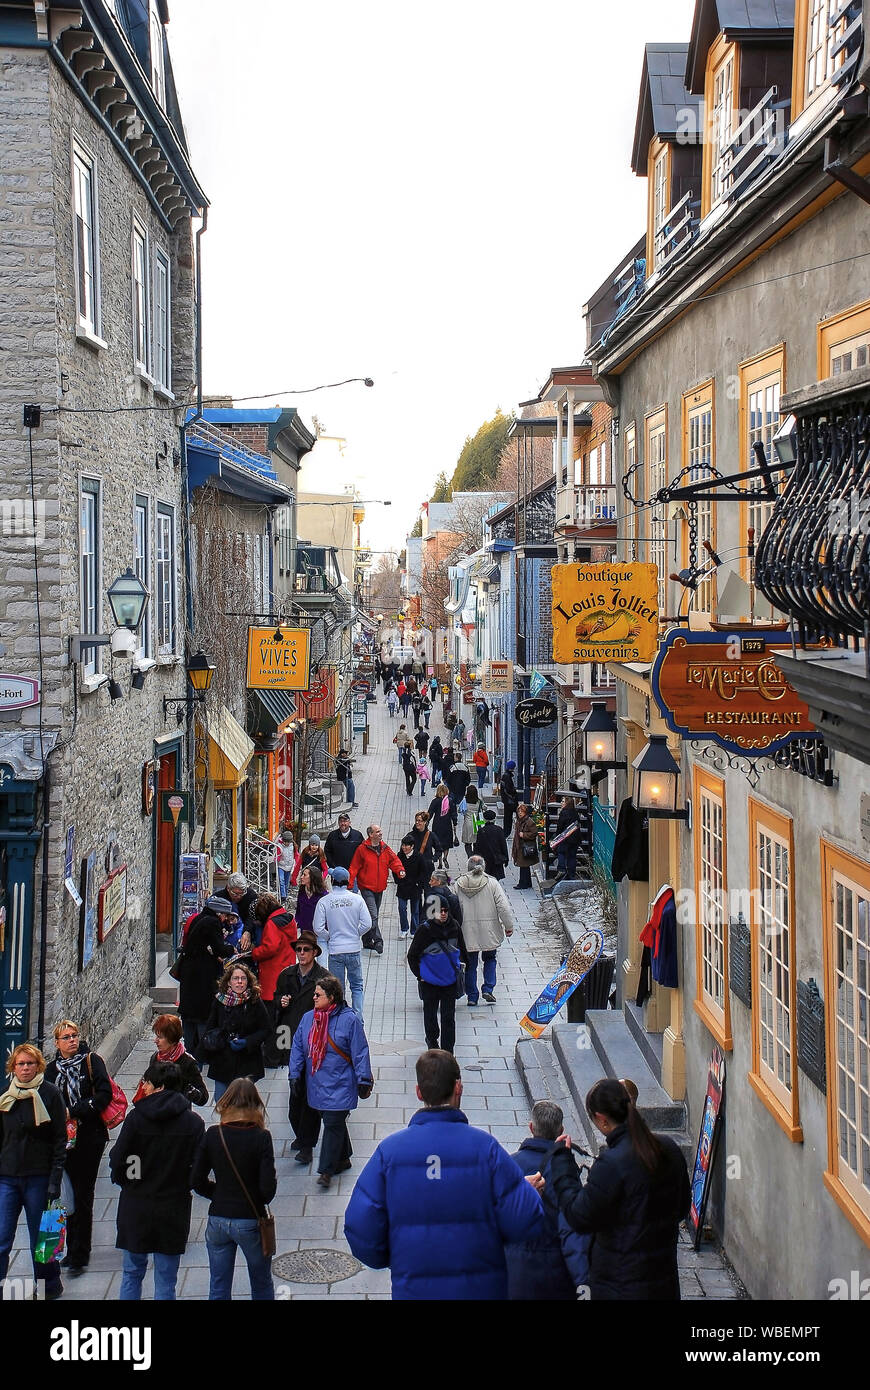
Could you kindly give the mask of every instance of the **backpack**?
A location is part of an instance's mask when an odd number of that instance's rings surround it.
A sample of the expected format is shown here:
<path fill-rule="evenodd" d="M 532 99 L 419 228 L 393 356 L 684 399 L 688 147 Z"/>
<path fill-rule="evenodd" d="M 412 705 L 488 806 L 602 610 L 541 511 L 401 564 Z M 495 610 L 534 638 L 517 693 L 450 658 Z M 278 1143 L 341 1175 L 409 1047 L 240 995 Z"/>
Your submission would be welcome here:
<path fill-rule="evenodd" d="M 420 960 L 420 977 L 422 981 L 440 987 L 456 986 L 458 995 L 460 988 L 464 994 L 464 972 L 459 954 L 457 938 L 453 937 L 443 941 L 435 940 L 425 947 Z"/>

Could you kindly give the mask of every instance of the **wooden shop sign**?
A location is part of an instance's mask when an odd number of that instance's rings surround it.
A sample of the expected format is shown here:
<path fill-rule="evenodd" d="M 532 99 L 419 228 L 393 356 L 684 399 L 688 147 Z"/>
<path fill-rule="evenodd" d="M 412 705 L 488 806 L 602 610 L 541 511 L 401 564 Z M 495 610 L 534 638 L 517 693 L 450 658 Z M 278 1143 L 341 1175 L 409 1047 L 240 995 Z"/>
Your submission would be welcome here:
<path fill-rule="evenodd" d="M 102 942 L 110 931 L 121 921 L 126 912 L 127 882 L 127 864 L 122 864 L 112 872 L 101 886 L 98 894 L 97 927 L 98 942 Z"/>
<path fill-rule="evenodd" d="M 655 656 L 658 637 L 658 571 L 654 564 L 609 562 L 601 564 L 579 563 L 554 565 L 551 572 L 552 594 L 553 657 L 555 661 L 567 664 L 614 661 L 625 662 L 651 661 Z"/>
<path fill-rule="evenodd" d="M 276 627 L 248 627 L 247 686 L 252 689 L 275 689 L 307 691 L 310 679 L 310 631 L 306 629 L 293 629 L 282 625 L 280 629 L 280 641 L 276 640 Z"/>
<path fill-rule="evenodd" d="M 488 660 L 483 663 L 481 678 L 481 689 L 483 694 L 510 693 L 513 688 L 513 663 L 509 660 Z"/>
<path fill-rule="evenodd" d="M 730 751 L 751 757 L 768 754 L 796 739 L 820 737 L 810 720 L 808 709 L 774 660 L 774 652 L 790 648 L 790 641 L 765 629 L 734 632 L 687 632 L 676 629 L 665 636 L 649 677 L 654 698 L 670 729 L 687 737 L 713 742 Z"/>
<path fill-rule="evenodd" d="M 555 704 L 547 700 L 536 698 L 530 698 L 521 701 L 516 705 L 515 715 L 517 723 L 524 728 L 548 728 L 557 721 L 557 708 Z"/>

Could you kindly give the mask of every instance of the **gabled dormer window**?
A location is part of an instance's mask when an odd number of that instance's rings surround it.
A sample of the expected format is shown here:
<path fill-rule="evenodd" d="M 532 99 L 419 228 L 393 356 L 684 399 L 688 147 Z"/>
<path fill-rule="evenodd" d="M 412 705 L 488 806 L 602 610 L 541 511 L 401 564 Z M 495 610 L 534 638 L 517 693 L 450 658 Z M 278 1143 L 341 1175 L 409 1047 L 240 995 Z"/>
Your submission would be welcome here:
<path fill-rule="evenodd" d="M 739 102 L 738 51 L 736 45 L 725 40 L 721 34 L 709 53 L 705 86 L 705 136 L 702 210 L 703 216 L 719 202 L 727 191 L 730 159 L 729 147 L 738 122 L 737 113 Z"/>

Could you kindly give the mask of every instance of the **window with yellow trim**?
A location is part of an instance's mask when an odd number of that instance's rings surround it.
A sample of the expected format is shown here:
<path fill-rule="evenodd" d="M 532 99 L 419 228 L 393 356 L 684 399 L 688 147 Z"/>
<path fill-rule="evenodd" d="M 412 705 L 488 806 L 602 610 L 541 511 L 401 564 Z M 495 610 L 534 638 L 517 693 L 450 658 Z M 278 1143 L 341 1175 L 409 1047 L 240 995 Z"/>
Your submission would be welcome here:
<path fill-rule="evenodd" d="M 648 159 L 648 179 L 649 197 L 647 262 L 651 275 L 665 259 L 665 246 L 663 237 L 670 208 L 671 162 L 671 152 L 668 144 L 655 137 L 650 143 Z"/>
<path fill-rule="evenodd" d="M 657 492 L 665 487 L 667 482 L 667 408 L 663 407 L 645 419 L 646 498 L 653 498 Z M 649 562 L 658 565 L 658 598 L 660 611 L 665 613 L 667 602 L 667 507 L 655 501 L 646 510 L 649 540 L 647 553 Z"/>
<path fill-rule="evenodd" d="M 724 781 L 694 766 L 695 815 L 693 828 L 696 907 L 696 946 L 697 976 L 695 1008 L 721 1046 L 731 1049 L 728 971 L 725 788 Z"/>
<path fill-rule="evenodd" d="M 795 966 L 792 820 L 750 798 L 750 864 L 753 996 L 752 1027 L 752 1069 L 749 1082 L 791 1139 L 802 1140 L 798 1116 L 797 1063 L 795 1033 Z"/>
<path fill-rule="evenodd" d="M 818 372 L 821 379 L 865 366 L 870 362 L 870 301 L 866 301 L 819 323 L 818 336 Z"/>
<path fill-rule="evenodd" d="M 701 214 L 706 215 L 720 200 L 728 190 L 730 178 L 730 160 L 728 149 L 736 126 L 739 101 L 739 57 L 736 45 L 727 42 L 722 34 L 711 48 L 708 56 L 705 86 L 705 126 L 704 171 Z"/>
<path fill-rule="evenodd" d="M 840 45 L 849 24 L 842 0 L 796 0 L 795 15 L 792 119 L 815 102 L 821 93 L 830 86 L 832 79 L 845 61 L 845 51 Z"/>
<path fill-rule="evenodd" d="M 772 440 L 780 421 L 779 402 L 784 386 L 784 344 L 739 365 L 740 397 L 740 472 L 747 471 L 756 466 L 753 447 L 757 442 L 763 445 L 767 460 L 775 462 Z M 754 528 L 754 542 L 756 549 L 771 515 L 774 503 L 754 500 L 751 494 L 763 489 L 763 482 L 757 481 L 746 485 L 747 500 L 740 503 L 740 525 L 741 567 L 744 578 L 749 579 L 748 544 L 748 529 Z M 784 486 L 784 475 L 777 475 L 777 486 Z"/>
<path fill-rule="evenodd" d="M 689 392 L 684 393 L 682 400 L 683 467 L 689 469 L 685 482 L 698 483 L 712 477 L 714 462 L 714 409 L 713 382 L 709 381 Z M 697 525 L 697 565 L 702 566 L 708 563 L 710 558 L 704 548 L 705 541 L 715 548 L 715 533 L 713 503 L 709 500 L 702 500 L 693 504 L 688 502 L 689 516 L 694 508 Z M 693 611 L 711 612 L 713 607 L 714 579 L 712 574 L 698 584 L 691 603 Z M 688 565 L 690 558 L 689 520 L 683 526 L 683 564 Z"/>
<path fill-rule="evenodd" d="M 870 1244 L 870 865 L 822 841 L 823 911 L 826 970 L 826 1012 L 828 1024 L 827 1063 L 827 1090 L 829 1150 L 825 1184 L 864 1238 Z"/>

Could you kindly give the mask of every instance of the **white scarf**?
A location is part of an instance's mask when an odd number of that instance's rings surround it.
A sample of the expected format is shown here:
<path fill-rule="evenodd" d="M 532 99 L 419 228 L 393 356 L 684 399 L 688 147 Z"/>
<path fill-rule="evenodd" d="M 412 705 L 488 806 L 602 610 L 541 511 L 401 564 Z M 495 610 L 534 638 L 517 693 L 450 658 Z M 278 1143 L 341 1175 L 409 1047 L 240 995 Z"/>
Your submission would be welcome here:
<path fill-rule="evenodd" d="M 38 1091 L 44 1079 L 44 1073 L 38 1075 L 31 1081 L 22 1083 L 11 1077 L 8 1089 L 0 1098 L 0 1111 L 10 1111 L 13 1105 L 20 1100 L 32 1099 L 34 1111 L 34 1124 L 38 1125 L 51 1122 L 51 1118 Z"/>

